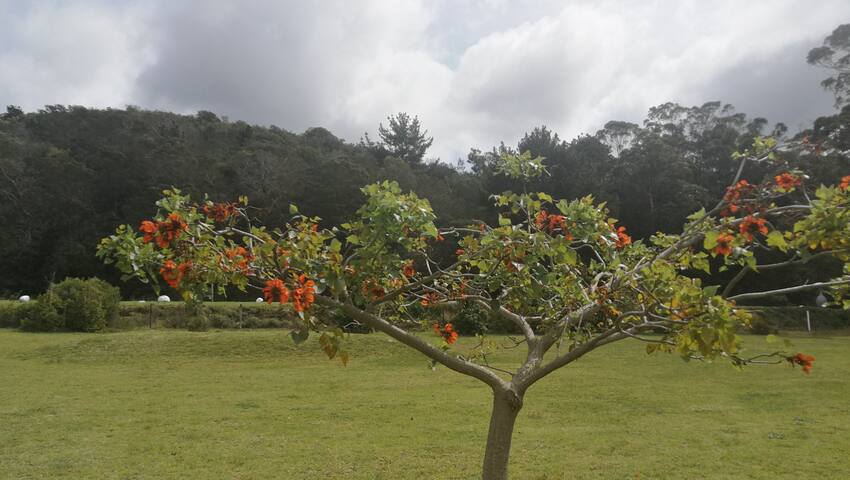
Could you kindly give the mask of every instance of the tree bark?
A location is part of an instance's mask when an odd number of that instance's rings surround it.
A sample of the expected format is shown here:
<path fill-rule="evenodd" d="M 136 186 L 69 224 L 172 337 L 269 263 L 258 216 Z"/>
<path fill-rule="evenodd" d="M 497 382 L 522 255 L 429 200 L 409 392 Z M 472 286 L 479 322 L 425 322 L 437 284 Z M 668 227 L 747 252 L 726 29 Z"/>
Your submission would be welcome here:
<path fill-rule="evenodd" d="M 494 397 L 483 467 L 483 480 L 504 480 L 508 478 L 508 465 L 513 431 L 516 418 L 522 406 L 522 396 L 511 390 L 494 390 Z"/>

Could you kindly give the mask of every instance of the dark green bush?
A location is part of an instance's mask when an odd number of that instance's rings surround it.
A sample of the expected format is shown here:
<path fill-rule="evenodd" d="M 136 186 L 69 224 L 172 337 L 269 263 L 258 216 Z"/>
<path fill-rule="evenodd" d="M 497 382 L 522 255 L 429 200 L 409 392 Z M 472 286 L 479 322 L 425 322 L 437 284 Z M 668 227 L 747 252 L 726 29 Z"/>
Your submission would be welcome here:
<path fill-rule="evenodd" d="M 187 318 L 186 325 L 187 330 L 192 331 L 204 331 L 208 330 L 210 323 L 206 315 L 201 313 L 197 314 L 191 315 Z"/>
<path fill-rule="evenodd" d="M 0 328 L 16 328 L 20 326 L 20 320 L 17 311 L 19 306 L 23 305 L 23 302 L 11 302 L 13 301 L 6 302 L 0 302 Z"/>
<path fill-rule="evenodd" d="M 467 302 L 457 309 L 452 319 L 453 327 L 459 334 L 466 335 L 474 335 L 479 334 L 494 333 L 492 329 L 493 325 L 490 325 L 490 315 L 483 308 L 473 303 Z"/>
<path fill-rule="evenodd" d="M 16 311 L 19 321 L 20 329 L 28 331 L 38 331 L 45 332 L 54 331 L 63 328 L 64 324 L 63 318 L 58 312 L 52 302 L 46 301 L 32 301 L 19 306 Z"/>
<path fill-rule="evenodd" d="M 781 330 L 806 330 L 806 308 L 792 307 L 764 307 L 754 312 L 750 330 L 756 334 L 764 334 L 775 333 Z M 843 329 L 850 327 L 850 312 L 835 308 L 809 308 L 812 331 Z"/>
<path fill-rule="evenodd" d="M 778 332 L 777 326 L 769 321 L 768 319 L 763 316 L 759 314 L 753 314 L 750 324 L 750 329 L 751 333 L 758 335 L 763 335 L 774 334 Z"/>
<path fill-rule="evenodd" d="M 25 308 L 18 307 L 18 314 L 21 328 L 30 331 L 53 331 L 62 329 L 76 331 L 92 332 L 102 330 L 107 326 L 108 322 L 117 318 L 120 299 L 119 289 L 97 278 L 86 279 L 70 278 L 56 284 L 52 284 L 44 294 L 38 297 L 31 307 L 27 303 Z"/>

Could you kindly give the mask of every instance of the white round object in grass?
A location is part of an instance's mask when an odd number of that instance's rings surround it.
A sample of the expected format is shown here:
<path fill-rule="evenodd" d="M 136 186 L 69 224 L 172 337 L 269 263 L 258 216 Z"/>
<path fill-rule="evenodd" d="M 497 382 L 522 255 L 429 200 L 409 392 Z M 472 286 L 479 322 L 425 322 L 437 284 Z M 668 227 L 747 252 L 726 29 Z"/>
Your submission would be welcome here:
<path fill-rule="evenodd" d="M 138 303 L 146 303 L 146 301 L 144 300 L 138 300 Z"/>
<path fill-rule="evenodd" d="M 259 297 L 254 301 L 257 303 L 263 303 L 264 301 L 265 300 L 261 297 Z"/>
<path fill-rule="evenodd" d="M 162 295 L 157 298 L 158 303 L 159 302 L 170 302 L 171 300 L 169 296 L 165 295 Z"/>
<path fill-rule="evenodd" d="M 19 301 L 24 302 L 29 302 L 31 299 L 32 298 L 28 295 L 23 295 L 19 297 Z"/>

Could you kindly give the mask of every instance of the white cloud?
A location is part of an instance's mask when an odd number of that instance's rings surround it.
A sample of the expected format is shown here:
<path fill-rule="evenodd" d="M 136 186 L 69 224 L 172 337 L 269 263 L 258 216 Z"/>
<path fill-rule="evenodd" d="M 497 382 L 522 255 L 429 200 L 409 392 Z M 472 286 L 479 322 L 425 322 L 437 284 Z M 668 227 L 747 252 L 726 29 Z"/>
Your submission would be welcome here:
<path fill-rule="evenodd" d="M 100 106 L 132 104 L 179 111 L 210 110 L 230 117 L 299 131 L 320 124 L 352 142 L 396 111 L 418 114 L 436 140 L 430 154 L 451 161 L 474 147 L 488 148 L 502 140 L 512 144 L 527 130 L 544 123 L 566 138 L 595 130 L 610 119 L 640 120 L 648 107 L 668 100 L 691 104 L 718 99 L 755 107 L 778 103 L 786 106 L 761 109 L 792 123 L 827 110 L 831 100 L 816 84 L 821 73 L 804 64 L 805 48 L 816 45 L 843 19 L 850 18 L 850 4 L 837 0 L 820 2 L 815 9 L 805 1 L 741 2 L 651 2 L 633 1 L 521 2 L 482 0 L 468 2 L 409 0 L 399 2 L 330 0 L 313 2 L 256 0 L 237 3 L 221 1 L 160 2 L 141 9 L 121 4 L 82 2 L 21 7 L 19 3 L 0 3 L 0 19 L 5 27 L 0 34 L 0 100 L 34 108 L 46 103 L 73 103 Z"/>
<path fill-rule="evenodd" d="M 35 109 L 44 105 L 57 103 L 93 106 L 122 106 L 130 100 L 136 77 L 149 61 L 150 53 L 141 42 L 146 11 L 130 7 L 121 11 L 104 8 L 95 4 L 59 4 L 33 3 L 31 9 L 24 11 L 15 10 L 15 4 L 9 3 L 0 4 L 0 24 L 5 31 L 0 49 L 0 101 L 21 105 L 28 109 Z"/>

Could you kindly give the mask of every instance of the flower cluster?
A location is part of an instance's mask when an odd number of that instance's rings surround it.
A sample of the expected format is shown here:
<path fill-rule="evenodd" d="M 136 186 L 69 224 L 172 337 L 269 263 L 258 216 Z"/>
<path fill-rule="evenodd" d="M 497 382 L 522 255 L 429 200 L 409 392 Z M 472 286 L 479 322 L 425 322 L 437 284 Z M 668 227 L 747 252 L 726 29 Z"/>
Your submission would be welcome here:
<path fill-rule="evenodd" d="M 224 264 L 221 267 L 226 271 L 234 270 L 246 274 L 250 272 L 250 262 L 254 259 L 253 255 L 240 245 L 236 247 L 224 250 L 224 257 L 230 261 L 230 265 Z"/>
<path fill-rule="evenodd" d="M 292 292 L 294 308 L 296 312 L 302 312 L 310 308 L 311 304 L 315 301 L 315 282 L 302 274 L 298 279 L 298 285 Z"/>
<path fill-rule="evenodd" d="M 361 291 L 364 297 L 368 298 L 372 301 L 377 301 L 383 299 L 386 294 L 385 288 L 378 283 L 375 279 L 370 279 L 363 282 L 361 287 Z"/>
<path fill-rule="evenodd" d="M 157 245 L 161 248 L 166 248 L 184 232 L 187 230 L 187 223 L 178 212 L 170 213 L 165 221 L 155 222 L 146 220 L 142 222 L 139 229 L 143 234 L 143 242 L 148 243 L 155 240 Z"/>
<path fill-rule="evenodd" d="M 726 233 L 721 233 L 717 236 L 716 245 L 711 251 L 716 255 L 720 255 L 727 256 L 731 254 L 733 249 L 732 245 L 734 241 L 734 236 L 730 234 Z"/>
<path fill-rule="evenodd" d="M 264 297 L 267 303 L 273 303 L 276 299 L 281 304 L 288 302 L 290 294 L 289 290 L 285 285 L 283 281 L 279 279 L 271 279 L 266 282 L 266 284 L 263 290 Z"/>
<path fill-rule="evenodd" d="M 792 191 L 801 184 L 801 179 L 794 175 L 786 172 L 781 174 L 774 177 L 777 189 L 782 192 L 788 192 Z"/>
<path fill-rule="evenodd" d="M 412 264 L 412 262 L 407 262 L 403 267 L 403 271 L 402 269 L 403 275 L 407 278 L 412 278 L 416 273 L 416 271 Z"/>
<path fill-rule="evenodd" d="M 232 203 L 214 203 L 212 204 L 207 204 L 202 207 L 204 214 L 210 219 L 221 224 L 236 214 L 236 205 Z"/>
<path fill-rule="evenodd" d="M 844 191 L 848 190 L 849 187 L 850 189 L 850 175 L 849 175 L 842 177 L 839 187 L 843 192 Z"/>
<path fill-rule="evenodd" d="M 452 323 L 447 323 L 442 327 L 437 323 L 433 323 L 433 329 L 435 333 L 443 338 L 446 343 L 450 345 L 455 343 L 458 337 L 457 333 L 454 329 Z"/>
<path fill-rule="evenodd" d="M 748 241 L 752 241 L 755 234 L 760 233 L 764 235 L 768 234 L 768 229 L 766 225 L 766 221 L 762 218 L 757 218 L 750 215 L 743 219 L 743 220 L 739 225 L 739 231 Z"/>
<path fill-rule="evenodd" d="M 573 238 L 572 234 L 568 231 L 566 224 L 566 218 L 562 215 L 553 214 L 551 215 L 545 210 L 541 210 L 535 218 L 535 225 L 538 230 L 547 230 L 550 234 L 558 231 L 562 232 L 567 240 L 572 240 Z"/>
<path fill-rule="evenodd" d="M 720 216 L 727 216 L 736 214 L 741 208 L 743 208 L 748 211 L 752 211 L 752 207 L 747 207 L 741 204 L 741 202 L 751 196 L 755 191 L 757 187 L 745 180 L 741 180 L 733 186 L 728 187 L 723 199 L 726 205 L 720 212 Z"/>
<path fill-rule="evenodd" d="M 619 226 L 616 231 L 616 237 L 615 244 L 617 248 L 623 248 L 628 245 L 632 243 L 631 237 L 625 233 L 626 229 L 624 226 Z"/>
<path fill-rule="evenodd" d="M 302 274 L 298 278 L 296 287 L 292 290 L 288 289 L 283 281 L 279 279 L 271 279 L 267 281 L 263 291 L 266 302 L 271 303 L 277 301 L 281 304 L 287 303 L 291 297 L 295 311 L 300 313 L 310 308 L 315 300 L 315 282 Z"/>
<path fill-rule="evenodd" d="M 815 357 L 811 355 L 807 355 L 799 352 L 793 356 L 787 357 L 787 359 L 792 365 L 801 365 L 804 373 L 809 374 L 813 366 L 813 362 L 815 361 Z"/>
<path fill-rule="evenodd" d="M 167 284 L 173 288 L 177 289 L 186 274 L 192 267 L 192 261 L 187 261 L 183 262 L 178 265 L 172 260 L 166 260 L 160 270 L 160 273 Z"/>
<path fill-rule="evenodd" d="M 420 301 L 421 305 L 426 307 L 434 304 L 438 302 L 439 298 L 438 297 L 435 293 L 431 292 L 428 292 Z"/>

